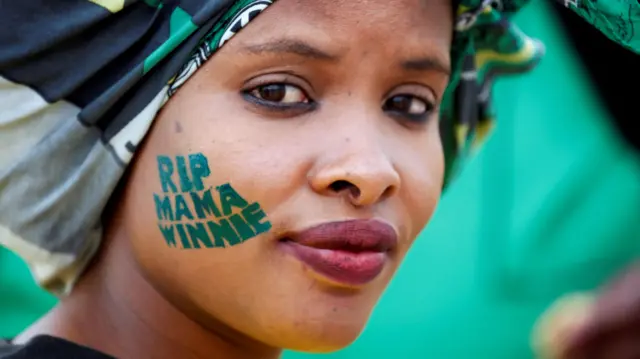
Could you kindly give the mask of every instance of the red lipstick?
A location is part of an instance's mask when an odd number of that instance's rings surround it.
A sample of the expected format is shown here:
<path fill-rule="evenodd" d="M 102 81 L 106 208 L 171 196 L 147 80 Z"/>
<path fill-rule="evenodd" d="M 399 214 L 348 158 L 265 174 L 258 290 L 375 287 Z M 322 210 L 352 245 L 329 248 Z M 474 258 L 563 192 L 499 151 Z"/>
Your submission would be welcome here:
<path fill-rule="evenodd" d="M 395 230 L 389 225 L 377 220 L 349 220 L 351 221 L 332 222 L 315 226 L 301 232 L 293 233 L 281 240 L 282 248 L 307 265 L 315 272 L 337 282 L 354 286 L 361 286 L 374 280 L 383 271 L 389 252 L 397 246 L 398 238 Z"/>

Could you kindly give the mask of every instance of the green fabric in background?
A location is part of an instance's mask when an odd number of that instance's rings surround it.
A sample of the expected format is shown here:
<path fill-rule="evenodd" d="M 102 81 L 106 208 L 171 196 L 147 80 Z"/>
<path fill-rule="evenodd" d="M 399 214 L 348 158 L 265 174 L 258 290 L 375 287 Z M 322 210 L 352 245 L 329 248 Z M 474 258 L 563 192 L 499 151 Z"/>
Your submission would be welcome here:
<path fill-rule="evenodd" d="M 498 117 L 496 132 L 447 193 L 435 218 L 415 245 L 375 312 L 364 334 L 352 347 L 326 357 L 335 359 L 358 358 L 513 359 L 529 358 L 528 339 L 530 328 L 536 318 L 555 297 L 567 291 L 594 287 L 640 253 L 640 166 L 637 159 L 617 139 L 607 117 L 549 12 L 545 2 L 533 2 L 518 18 L 517 22 L 528 33 L 543 40 L 547 46 L 547 56 L 532 74 L 499 82 L 495 93 Z M 12 336 L 54 304 L 55 299 L 36 288 L 25 267 L 15 257 L 0 249 L 0 336 Z M 302 359 L 314 356 L 287 352 L 284 359 Z"/>
<path fill-rule="evenodd" d="M 0 246 L 0 338 L 10 338 L 14 336 L 25 327 L 37 319 L 52 307 L 56 302 L 56 298 L 37 287 L 26 266 L 15 254 Z"/>

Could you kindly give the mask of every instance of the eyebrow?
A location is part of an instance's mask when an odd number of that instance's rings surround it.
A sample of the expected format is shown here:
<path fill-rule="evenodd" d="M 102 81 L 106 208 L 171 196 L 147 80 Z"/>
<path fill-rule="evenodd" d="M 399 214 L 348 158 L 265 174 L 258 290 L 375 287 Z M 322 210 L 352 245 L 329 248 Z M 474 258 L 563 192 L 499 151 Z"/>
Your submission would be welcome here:
<path fill-rule="evenodd" d="M 452 75 L 451 74 L 451 68 L 438 58 L 432 57 L 423 57 L 404 61 L 401 63 L 401 67 L 406 70 L 415 71 L 435 71 L 440 72 L 448 76 Z"/>
<path fill-rule="evenodd" d="M 261 44 L 249 45 L 244 47 L 243 50 L 250 53 L 255 54 L 272 53 L 291 54 L 321 60 L 334 61 L 338 59 L 338 56 L 325 52 L 299 40 L 291 39 L 281 39 Z"/>
<path fill-rule="evenodd" d="M 300 40 L 283 38 L 265 43 L 244 46 L 242 51 L 257 55 L 266 53 L 285 54 L 291 54 L 314 59 L 328 61 L 335 61 L 339 59 L 338 55 L 331 54 L 310 45 Z M 449 66 L 439 59 L 434 57 L 423 57 L 402 61 L 400 65 L 402 69 L 412 71 L 438 71 L 450 77 L 451 71 Z"/>

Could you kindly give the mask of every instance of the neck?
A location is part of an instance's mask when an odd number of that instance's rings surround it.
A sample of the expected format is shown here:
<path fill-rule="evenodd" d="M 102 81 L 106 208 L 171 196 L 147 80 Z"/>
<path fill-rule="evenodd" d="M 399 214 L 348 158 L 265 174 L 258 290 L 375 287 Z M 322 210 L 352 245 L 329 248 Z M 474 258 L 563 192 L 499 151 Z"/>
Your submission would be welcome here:
<path fill-rule="evenodd" d="M 147 357 L 163 359 L 176 358 L 192 359 L 201 358 L 248 359 L 274 359 L 280 356 L 281 350 L 268 347 L 236 332 L 221 323 L 206 323 L 206 327 L 194 321 L 164 298 L 141 274 L 131 253 L 126 235 L 121 229 L 106 234 L 101 254 L 87 271 L 70 296 L 62 300 L 57 307 L 17 338 L 17 342 L 25 342 L 35 335 L 46 334 L 60 337 L 122 359 Z M 200 317 L 195 314 L 190 317 Z"/>

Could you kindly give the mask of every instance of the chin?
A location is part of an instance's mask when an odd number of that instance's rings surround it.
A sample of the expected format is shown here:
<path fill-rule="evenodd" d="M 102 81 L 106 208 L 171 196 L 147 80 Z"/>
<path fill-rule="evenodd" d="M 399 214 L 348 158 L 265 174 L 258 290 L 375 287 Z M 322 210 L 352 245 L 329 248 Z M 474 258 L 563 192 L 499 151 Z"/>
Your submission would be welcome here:
<path fill-rule="evenodd" d="M 340 323 L 340 325 L 334 325 L 331 323 L 323 323 L 320 325 L 313 325 L 313 323 L 300 323 L 297 333 L 293 333 L 292 339 L 283 345 L 284 348 L 290 350 L 311 353 L 328 353 L 337 351 L 343 349 L 351 344 L 358 338 L 364 327 L 364 323 L 355 323 L 350 326 Z"/>
<path fill-rule="evenodd" d="M 357 289 L 334 285 L 333 283 L 320 277 L 309 280 L 307 272 L 303 277 L 293 276 L 287 281 L 291 286 L 278 292 L 280 300 L 272 300 L 268 310 L 260 310 L 271 314 L 261 322 L 262 334 L 266 334 L 270 337 L 264 342 L 272 346 L 290 350 L 314 353 L 326 353 L 340 350 L 352 344 L 360 335 L 367 323 L 375 306 L 388 283 L 391 275 L 391 268 L 387 268 L 387 272 L 368 285 L 363 286 Z M 297 293 L 293 297 L 290 293 Z"/>
<path fill-rule="evenodd" d="M 314 353 L 326 353 L 340 350 L 350 345 L 359 337 L 367 322 L 371 313 L 370 303 L 365 302 L 353 303 L 349 308 L 341 307 L 332 303 L 313 301 L 306 301 L 305 309 L 291 311 L 294 304 L 278 314 L 261 323 L 262 341 L 272 346 L 295 351 Z"/>

